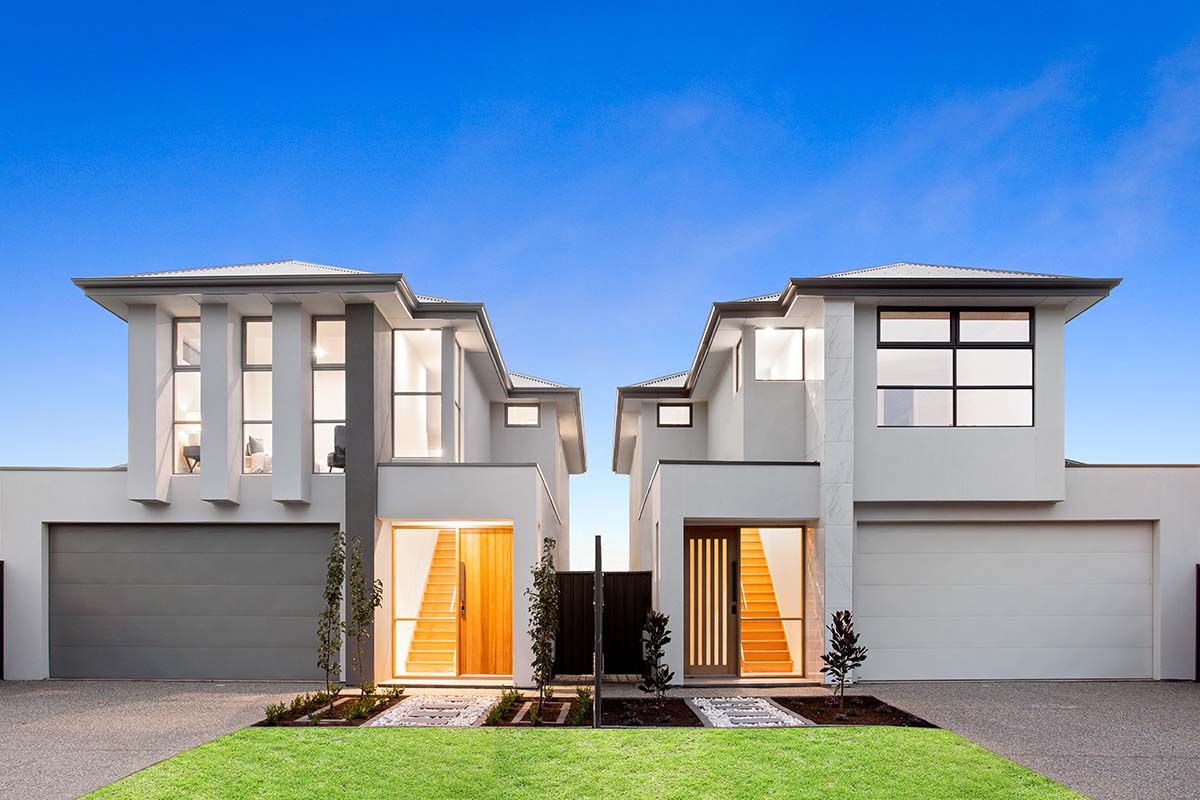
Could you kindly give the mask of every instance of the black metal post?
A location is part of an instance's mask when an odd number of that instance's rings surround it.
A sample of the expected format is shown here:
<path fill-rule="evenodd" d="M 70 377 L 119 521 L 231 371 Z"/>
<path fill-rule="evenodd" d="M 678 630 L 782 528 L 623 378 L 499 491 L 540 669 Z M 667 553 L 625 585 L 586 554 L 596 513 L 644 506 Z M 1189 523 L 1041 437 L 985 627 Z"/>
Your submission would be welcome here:
<path fill-rule="evenodd" d="M 1195 615 L 1195 641 L 1194 645 L 1195 649 L 1194 681 L 1200 683 L 1200 564 L 1196 564 L 1196 596 L 1195 600 L 1196 604 Z"/>
<path fill-rule="evenodd" d="M 601 698 L 603 667 L 603 626 L 604 582 L 602 562 L 602 539 L 600 535 L 595 535 L 594 585 L 593 599 L 594 611 L 594 683 L 593 728 L 601 728 Z"/>

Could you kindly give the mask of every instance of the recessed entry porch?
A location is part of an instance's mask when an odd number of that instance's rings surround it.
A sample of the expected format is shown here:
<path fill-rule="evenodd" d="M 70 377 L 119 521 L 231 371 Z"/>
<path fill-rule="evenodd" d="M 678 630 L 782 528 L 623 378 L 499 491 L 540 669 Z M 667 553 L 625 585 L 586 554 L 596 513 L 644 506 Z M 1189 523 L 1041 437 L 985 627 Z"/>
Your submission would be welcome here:
<path fill-rule="evenodd" d="M 394 679 L 440 681 L 510 681 L 513 673 L 513 524 L 511 520 L 389 521 L 386 526 L 389 554 L 390 602 L 385 602 L 390 617 L 387 677 Z"/>
<path fill-rule="evenodd" d="M 685 527 L 683 560 L 684 618 L 684 677 L 689 680 L 770 679 L 803 679 L 808 677 L 806 669 L 806 615 L 809 607 L 806 555 L 811 547 L 812 529 L 802 525 L 776 526 Z"/>

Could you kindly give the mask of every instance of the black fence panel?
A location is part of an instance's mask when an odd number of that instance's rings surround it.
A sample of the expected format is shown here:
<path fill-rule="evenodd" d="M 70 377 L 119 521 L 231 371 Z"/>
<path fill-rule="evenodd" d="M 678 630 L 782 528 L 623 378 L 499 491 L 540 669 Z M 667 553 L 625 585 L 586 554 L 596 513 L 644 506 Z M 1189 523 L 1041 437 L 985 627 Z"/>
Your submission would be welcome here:
<path fill-rule="evenodd" d="M 605 674 L 641 674 L 643 666 L 641 634 L 651 603 L 651 572 L 605 572 L 604 645 Z M 562 675 L 591 674 L 593 666 L 594 623 L 593 612 L 593 572 L 559 572 L 560 600 L 560 618 L 556 642 L 555 673 Z"/>
<path fill-rule="evenodd" d="M 555 644 L 555 673 L 573 675 L 590 674 L 592 670 L 592 652 L 594 644 L 593 593 L 593 576 L 591 572 L 558 572 L 560 594 L 559 624 Z"/>

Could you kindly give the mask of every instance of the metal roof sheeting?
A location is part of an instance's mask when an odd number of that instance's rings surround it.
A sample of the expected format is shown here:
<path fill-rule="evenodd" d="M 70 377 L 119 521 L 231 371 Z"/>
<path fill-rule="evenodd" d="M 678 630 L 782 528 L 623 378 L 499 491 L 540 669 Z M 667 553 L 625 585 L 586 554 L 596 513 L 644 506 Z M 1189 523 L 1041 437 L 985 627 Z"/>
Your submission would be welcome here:
<path fill-rule="evenodd" d="M 367 271 L 294 260 L 275 261 L 203 267 L 131 274 L 117 276 L 113 278 L 142 279 L 146 278 L 200 276 L 292 276 L 350 274 L 372 274 Z"/>
<path fill-rule="evenodd" d="M 1071 276 L 1016 271 L 905 262 L 896 263 L 817 276 L 819 278 L 862 278 L 866 279 L 885 278 L 1018 278 L 1063 279 Z"/>

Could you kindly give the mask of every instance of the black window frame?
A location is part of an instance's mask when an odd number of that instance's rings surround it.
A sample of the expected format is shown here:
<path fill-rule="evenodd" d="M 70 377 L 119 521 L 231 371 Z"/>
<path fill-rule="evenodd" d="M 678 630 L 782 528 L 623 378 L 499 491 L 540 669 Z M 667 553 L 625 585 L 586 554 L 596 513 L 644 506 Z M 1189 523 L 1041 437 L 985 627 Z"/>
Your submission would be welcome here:
<path fill-rule="evenodd" d="M 272 419 L 247 419 L 245 404 L 245 372 L 264 372 L 271 373 L 273 383 L 273 351 L 270 364 L 251 364 L 248 359 L 248 340 L 247 331 L 249 323 L 274 322 L 271 316 L 252 316 L 241 318 L 241 367 L 242 371 L 241 436 L 242 475 L 268 475 L 272 473 L 254 473 L 247 471 L 246 461 L 248 441 L 246 429 L 248 425 L 271 425 L 273 435 L 273 407 L 272 411 Z M 272 348 L 274 330 L 272 324 Z M 272 398 L 274 388 L 272 384 Z"/>
<path fill-rule="evenodd" d="M 178 419 L 177 385 L 176 374 L 182 372 L 201 373 L 201 365 L 179 363 L 179 324 L 195 323 L 201 324 L 200 316 L 172 317 L 171 365 L 172 369 L 172 413 L 171 446 L 172 459 L 171 472 L 173 476 L 198 474 L 197 470 L 201 464 L 200 460 L 187 471 L 177 471 L 180 448 L 178 436 L 180 426 L 194 426 L 199 428 L 201 433 L 201 460 L 203 456 L 202 447 L 203 424 L 202 407 L 200 421 L 182 421 Z M 202 359 L 203 339 L 201 334 L 201 357 Z"/>
<path fill-rule="evenodd" d="M 660 402 L 656 404 L 656 426 L 660 428 L 692 428 L 694 424 L 694 411 L 692 403 L 676 402 Z M 665 407 L 672 408 L 679 408 L 683 407 L 688 409 L 688 420 L 686 424 L 672 423 L 662 423 L 661 409 Z"/>
<path fill-rule="evenodd" d="M 540 403 L 532 402 L 506 402 L 504 405 L 504 427 L 509 428 L 541 428 Z M 509 422 L 508 411 L 511 408 L 534 408 L 537 413 L 536 423 L 531 424 L 515 424 Z"/>
<path fill-rule="evenodd" d="M 924 390 L 949 391 L 951 395 L 951 419 L 949 425 L 886 425 L 880 422 L 877 410 L 875 414 L 877 428 L 1031 428 L 1036 426 L 1036 341 L 1035 308 L 1026 306 L 880 306 L 876 312 L 876 352 L 889 349 L 902 350 L 949 350 L 951 354 L 951 381 L 949 385 L 910 384 L 882 384 L 876 375 L 876 404 L 881 390 Z M 957 355 L 960 350 L 1029 350 L 1031 355 L 1031 383 L 1027 385 L 1009 384 L 959 385 Z M 1011 425 L 996 424 L 988 425 L 959 425 L 958 420 L 958 393 L 970 390 L 1029 390 L 1031 404 L 1029 424 Z M 960 338 L 960 315 L 964 312 L 1019 312 L 1029 314 L 1029 336 L 1027 342 L 963 342 Z M 950 328 L 948 342 L 915 341 L 882 341 L 882 317 L 885 312 L 944 312 L 949 314 Z"/>
<path fill-rule="evenodd" d="M 313 474 L 345 474 L 344 467 L 340 472 L 322 471 L 318 466 L 316 456 L 316 427 L 322 424 L 347 425 L 346 419 L 318 419 L 315 413 L 315 373 L 321 371 L 341 371 L 344 377 L 347 369 L 344 352 L 342 362 L 319 362 L 315 351 L 317 344 L 317 327 L 319 322 L 342 322 L 344 334 L 346 319 L 344 315 L 315 315 L 311 318 L 310 359 L 313 376 L 309 382 L 309 393 L 308 400 L 313 434 L 311 440 L 311 462 Z M 343 398 L 343 407 L 345 412 L 345 398 Z M 345 383 L 343 378 L 343 388 Z"/>

